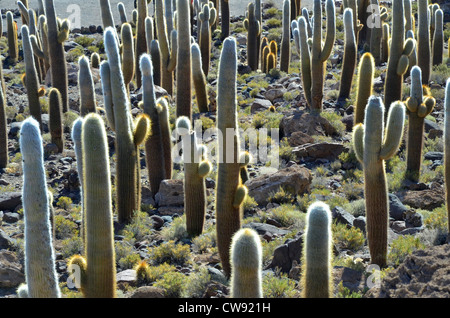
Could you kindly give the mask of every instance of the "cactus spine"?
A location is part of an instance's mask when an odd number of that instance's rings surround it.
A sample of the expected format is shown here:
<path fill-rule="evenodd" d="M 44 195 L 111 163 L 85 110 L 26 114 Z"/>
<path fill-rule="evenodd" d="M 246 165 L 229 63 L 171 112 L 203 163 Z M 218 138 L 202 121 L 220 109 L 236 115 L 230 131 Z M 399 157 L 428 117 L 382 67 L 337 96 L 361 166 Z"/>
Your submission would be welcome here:
<path fill-rule="evenodd" d="M 177 45 L 178 53 L 177 51 L 176 80 L 176 117 L 185 116 L 191 119 L 192 117 L 192 108 L 191 79 L 192 73 L 191 50 L 191 38 L 190 15 L 189 0 L 177 0 L 177 17 L 176 22 L 178 31 L 177 38 Z"/>
<path fill-rule="evenodd" d="M 201 52 L 202 65 L 203 73 L 207 76 L 209 72 L 210 65 L 211 45 L 211 26 L 215 23 L 216 17 L 216 9 L 212 6 L 212 2 L 209 2 L 209 5 L 204 3 L 202 11 L 199 15 L 199 18 L 201 22 L 201 26 L 199 38 L 199 44 Z"/>
<path fill-rule="evenodd" d="M 136 29 L 136 42 L 135 47 L 136 51 L 135 58 L 135 69 L 134 73 L 135 75 L 136 87 L 139 88 L 141 87 L 141 77 L 139 65 L 139 59 L 142 54 L 147 53 L 146 32 L 145 27 L 146 29 L 145 20 L 148 15 L 147 0 L 137 0 L 138 18 Z"/>
<path fill-rule="evenodd" d="M 59 24 L 55 12 L 53 0 L 45 0 L 45 6 L 47 26 L 48 47 L 49 57 L 50 57 L 51 71 L 52 86 L 58 89 L 62 97 L 62 109 L 64 113 L 68 111 L 68 85 L 67 70 L 63 42 L 68 38 L 69 30 L 69 21 L 66 19 Z"/>
<path fill-rule="evenodd" d="M 313 35 L 311 53 L 309 51 L 309 45 L 307 45 L 306 20 L 302 21 L 303 17 L 300 18 L 299 23 L 300 48 L 302 52 L 301 62 L 303 85 L 306 99 L 312 113 L 320 113 L 322 109 L 324 74 L 326 63 L 332 51 L 335 39 L 336 30 L 335 25 L 335 8 L 334 1 L 330 0 L 326 2 L 327 19 L 326 40 L 322 47 L 322 15 L 321 0 L 314 0 L 313 10 L 314 14 Z"/>
<path fill-rule="evenodd" d="M 192 237 L 202 234 L 206 210 L 207 201 L 206 196 L 205 176 L 211 171 L 211 165 L 204 156 L 203 151 L 203 147 L 197 143 L 196 133 L 191 130 L 191 124 L 189 118 L 183 116 L 178 118 L 176 124 L 177 132 L 182 138 L 183 163 L 184 167 L 184 206 L 186 218 L 186 229 L 188 234 Z"/>
<path fill-rule="evenodd" d="M 418 183 L 420 175 L 420 169 L 422 161 L 423 135 L 425 117 L 431 113 L 434 107 L 436 102 L 434 98 L 430 96 L 427 96 L 428 88 L 422 86 L 421 70 L 418 66 L 414 66 L 411 71 L 411 85 L 410 96 L 406 102 L 407 112 L 409 116 L 408 126 L 407 159 L 407 166 L 406 170 L 410 179 Z M 424 95 L 424 90 L 426 94 Z"/>
<path fill-rule="evenodd" d="M 371 54 L 367 52 L 362 55 L 358 68 L 357 94 L 355 108 L 354 125 L 361 124 L 364 122 L 364 115 L 366 106 L 369 98 L 372 94 L 372 92 L 375 68 L 375 63 L 374 59 Z"/>
<path fill-rule="evenodd" d="M 434 65 L 438 65 L 442 63 L 443 61 L 444 35 L 443 32 L 443 12 L 440 8 L 435 11 L 435 25 L 433 38 L 432 55 L 432 64 Z"/>
<path fill-rule="evenodd" d="M 6 107 L 6 95 L 4 91 L 5 87 L 1 77 L 0 78 L 0 169 L 5 169 L 8 164 L 8 133 L 7 128 Z M 2 62 L 0 57 L 0 70 L 2 67 Z"/>
<path fill-rule="evenodd" d="M 149 133 L 147 129 L 141 129 L 140 125 L 149 126 L 148 117 L 140 118 L 138 117 L 134 123 L 130 111 L 130 103 L 128 99 L 123 76 L 121 69 L 121 64 L 116 34 L 114 28 L 106 28 L 104 36 L 105 49 L 108 57 L 108 61 L 101 64 L 101 68 L 102 82 L 105 81 L 104 85 L 107 89 L 110 83 L 110 89 L 104 91 L 104 94 L 111 93 L 112 96 L 108 97 L 104 108 L 109 111 L 113 110 L 113 114 L 107 115 L 108 119 L 114 118 L 114 127 L 116 134 L 116 165 L 117 169 L 116 178 L 116 199 L 117 211 L 120 223 L 128 223 L 132 218 L 134 211 L 140 209 L 140 171 L 138 146 L 139 142 L 143 142 L 146 138 L 136 134 L 146 130 Z"/>
<path fill-rule="evenodd" d="M 11 11 L 6 12 L 7 32 L 8 47 L 9 53 L 10 63 L 13 64 L 17 63 L 19 55 L 18 40 L 17 28 L 17 24 L 14 20 L 13 15 Z"/>
<path fill-rule="evenodd" d="M 330 210 L 328 205 L 319 201 L 315 201 L 308 209 L 306 219 L 305 236 L 302 265 L 303 265 L 302 275 L 303 295 L 304 298 L 329 298 L 333 296 L 333 289 L 331 257 L 332 249 L 332 236 L 331 227 L 332 219 Z"/>
<path fill-rule="evenodd" d="M 198 44 L 194 43 L 191 45 L 192 67 L 192 74 L 198 108 L 199 108 L 199 112 L 208 112 L 208 99 L 206 85 L 206 80 L 205 75 L 202 69 L 202 65 L 201 52 Z"/>
<path fill-rule="evenodd" d="M 350 94 L 354 71 L 356 66 L 357 54 L 357 48 L 356 41 L 355 32 L 353 28 L 353 10 L 347 7 L 344 11 L 344 22 L 345 38 L 344 55 L 342 67 L 342 71 L 340 84 L 339 95 L 338 100 L 346 100 Z"/>
<path fill-rule="evenodd" d="M 284 72 L 289 72 L 290 56 L 290 39 L 291 35 L 290 26 L 291 8 L 290 4 L 290 0 L 284 0 L 283 5 L 283 11 L 282 27 L 283 29 L 281 42 L 280 63 L 280 70 Z"/>
<path fill-rule="evenodd" d="M 353 141 L 356 157 L 362 163 L 364 172 L 366 217 L 367 219 L 367 235 L 372 264 L 376 264 L 381 267 L 386 266 L 387 258 L 387 237 L 389 212 L 388 199 L 387 184 L 384 165 L 384 160 L 390 159 L 397 151 L 401 142 L 403 132 L 405 112 L 405 106 L 400 102 L 394 102 L 390 107 L 385 130 L 384 125 L 384 105 L 379 97 L 371 96 L 369 99 L 365 114 L 364 124 L 359 124 L 354 128 L 353 135 Z"/>
<path fill-rule="evenodd" d="M 247 9 L 246 15 L 247 17 L 244 21 L 244 28 L 248 31 L 247 42 L 247 62 L 250 67 L 253 71 L 257 70 L 258 66 L 257 61 L 258 50 L 257 45 L 257 37 L 261 32 L 261 27 L 260 22 L 256 19 L 255 12 L 255 8 L 253 3 L 249 3 Z"/>
<path fill-rule="evenodd" d="M 418 20 L 417 43 L 417 64 L 420 68 L 422 72 L 422 84 L 428 85 L 430 77 L 431 69 L 431 57 L 430 34 L 430 25 L 428 7 L 428 0 L 417 0 L 418 8 Z"/>
<path fill-rule="evenodd" d="M 231 272 L 229 250 L 233 234 L 240 228 L 241 220 L 241 204 L 245 198 L 247 189 L 242 185 L 240 180 L 239 145 L 239 138 L 237 128 L 237 112 L 236 89 L 237 61 L 236 42 L 234 38 L 230 37 L 224 40 L 219 63 L 217 102 L 217 127 L 224 136 L 223 140 L 219 140 L 218 151 L 219 164 L 218 162 L 216 197 L 216 218 L 217 240 L 218 248 L 223 270 L 228 278 Z"/>
<path fill-rule="evenodd" d="M 148 171 L 151 190 L 154 196 L 158 192 L 161 181 L 170 177 L 165 175 L 165 161 L 161 131 L 161 125 L 158 114 L 157 107 L 157 103 L 154 90 L 154 86 L 152 74 L 152 63 L 149 54 L 143 54 L 140 61 L 140 65 L 142 77 L 143 97 L 143 112 L 149 116 L 151 123 L 151 134 L 145 143 L 146 159 L 146 163 Z"/>
<path fill-rule="evenodd" d="M 393 102 L 398 101 L 402 99 L 402 92 L 403 76 L 407 71 L 409 64 L 409 57 L 414 49 L 415 44 L 413 39 L 409 39 L 405 42 L 405 36 L 403 0 L 393 0 L 392 35 L 387 69 L 384 90 L 385 95 L 384 98 L 384 103 L 387 110 Z"/>
<path fill-rule="evenodd" d="M 238 230 L 233 236 L 231 246 L 231 259 L 230 298 L 259 298 L 263 297 L 262 286 L 262 247 L 259 235 L 254 230 L 247 228 Z"/>
<path fill-rule="evenodd" d="M 39 123 L 42 130 L 40 96 L 39 81 L 35 64 L 34 56 L 32 46 L 30 40 L 28 27 L 25 24 L 21 29 L 22 36 L 23 40 L 23 45 L 24 57 L 26 69 L 25 78 L 24 82 L 26 87 L 30 113 Z"/>
<path fill-rule="evenodd" d="M 56 145 L 59 153 L 62 153 L 64 148 L 63 122 L 62 119 L 63 119 L 61 106 L 62 102 L 61 99 L 61 95 L 56 88 L 51 88 L 49 92 L 49 129 L 52 143 Z"/>
<path fill-rule="evenodd" d="M 91 112 L 96 113 L 96 104 L 94 83 L 90 67 L 89 59 L 83 55 L 78 61 L 79 65 L 78 83 L 79 87 L 80 97 L 80 115 L 83 117 Z"/>
<path fill-rule="evenodd" d="M 173 30 L 168 34 L 166 26 L 166 20 L 164 16 L 164 9 L 162 0 L 155 1 L 155 16 L 157 35 L 158 40 L 160 49 L 161 57 L 161 86 L 166 90 L 169 95 L 173 95 L 173 72 L 176 66 L 177 60 L 177 31 Z M 168 36 L 170 36 L 170 42 L 169 44 Z"/>
<path fill-rule="evenodd" d="M 450 199 L 450 79 L 447 79 L 446 84 L 445 90 L 444 111 L 444 155 L 444 173 L 445 183 L 446 201 L 447 215 L 449 221 L 450 219 L 450 203 L 449 205 Z M 448 230 L 450 233 L 450 222 L 448 222 Z"/>
<path fill-rule="evenodd" d="M 20 132 L 20 147 L 22 155 L 23 175 L 23 188 L 22 199 L 24 212 L 25 234 L 25 262 L 26 292 L 28 297 L 33 298 L 43 297 L 44 298 L 59 298 L 61 295 L 58 283 L 57 274 L 55 268 L 55 256 L 52 244 L 52 237 L 50 221 L 49 201 L 47 189 L 45 169 L 43 159 L 43 144 L 40 132 L 39 123 L 31 117 L 30 117 L 23 122 Z"/>

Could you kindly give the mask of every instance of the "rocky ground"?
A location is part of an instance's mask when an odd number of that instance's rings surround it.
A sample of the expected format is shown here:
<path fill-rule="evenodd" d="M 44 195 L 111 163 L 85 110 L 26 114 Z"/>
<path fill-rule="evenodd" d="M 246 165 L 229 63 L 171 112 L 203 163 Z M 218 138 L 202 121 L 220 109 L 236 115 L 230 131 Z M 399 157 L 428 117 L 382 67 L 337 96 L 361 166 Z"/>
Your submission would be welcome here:
<path fill-rule="evenodd" d="M 437 102 L 434 112 L 425 121 L 425 139 L 423 173 L 419 184 L 403 180 L 405 164 L 405 141 L 396 157 L 386 164 L 389 186 L 390 221 L 389 240 L 390 252 L 388 268 L 382 270 L 374 288 L 370 283 L 369 256 L 365 234 L 363 176 L 361 168 L 354 156 L 351 145 L 354 93 L 345 105 L 336 101 L 343 56 L 343 28 L 339 29 L 335 47 L 327 66 L 323 115 L 314 121 L 307 111 L 300 80 L 298 55 L 293 48 L 289 73 L 275 72 L 270 75 L 250 71 L 246 63 L 246 32 L 242 25 L 242 16 L 232 18 L 232 33 L 239 45 L 239 69 L 238 84 L 239 122 L 242 128 L 280 128 L 280 162 L 278 169 L 260 162 L 250 164 L 248 186 L 250 199 L 245 202 L 243 226 L 255 229 L 260 235 L 263 245 L 264 280 L 263 285 L 265 297 L 299 297 L 305 209 L 315 200 L 325 201 L 332 207 L 334 243 L 333 277 L 336 297 L 378 297 L 405 298 L 418 297 L 449 298 L 450 263 L 442 161 L 443 157 L 443 96 L 445 80 L 450 76 L 448 61 L 434 68 L 430 87 Z M 222 273 L 215 241 L 215 213 L 214 209 L 215 169 L 207 179 L 208 207 L 204 234 L 195 239 L 188 238 L 183 227 L 183 166 L 175 163 L 173 179 L 162 181 L 160 193 L 151 194 L 144 158 L 145 152 L 141 149 L 142 186 L 143 194 L 142 211 L 131 225 L 124 227 L 115 222 L 115 238 L 119 297 L 227 297 L 229 293 L 228 283 Z M 71 123 L 78 116 L 79 100 L 77 81 L 77 57 L 82 54 L 90 55 L 94 50 L 103 55 L 101 27 L 74 29 L 65 47 L 68 61 L 70 110 L 65 119 L 65 151 L 58 155 L 48 135 L 48 115 L 43 114 L 45 162 L 49 186 L 54 195 L 56 268 L 65 297 L 81 297 L 80 292 L 67 286 L 67 259 L 80 251 L 80 196 L 75 154 L 70 136 Z M 13 67 L 4 59 L 4 75 L 7 85 L 9 148 L 10 164 L 0 175 L 0 292 L 0 297 L 14 297 L 17 286 L 24 281 L 23 228 L 23 211 L 21 203 L 22 175 L 18 134 L 22 120 L 28 116 L 26 91 L 20 80 L 24 67 L 23 60 Z M 217 67 L 221 43 L 216 32 L 213 37 L 212 66 L 208 79 L 211 105 L 214 109 Z M 280 41 L 280 25 L 268 26 L 270 18 L 281 20 L 279 11 L 264 7 L 264 35 Z M 136 277 L 135 266 L 143 260 L 151 265 L 155 276 L 153 280 L 144 282 Z M 215 111 L 200 115 L 194 110 L 194 119 L 201 120 L 204 129 L 214 126 Z M 382 96 L 386 65 L 377 68 L 374 91 Z M 134 116 L 143 111 L 137 106 L 143 95 L 132 88 L 130 97 Z M 98 107 L 103 105 L 99 71 L 93 68 Z M 111 156 L 111 173 L 114 180 L 114 134 L 108 127 L 108 139 Z M 0 53 L 7 58 L 5 37 L 0 39 Z M 170 265 L 164 265 L 156 255 L 169 254 Z M 409 91 L 409 78 L 405 78 L 404 97 Z M 157 96 L 163 96 L 165 91 L 158 87 Z M 171 124 L 175 121 L 171 102 Z M 43 97 L 42 101 L 45 106 L 47 97 Z"/>

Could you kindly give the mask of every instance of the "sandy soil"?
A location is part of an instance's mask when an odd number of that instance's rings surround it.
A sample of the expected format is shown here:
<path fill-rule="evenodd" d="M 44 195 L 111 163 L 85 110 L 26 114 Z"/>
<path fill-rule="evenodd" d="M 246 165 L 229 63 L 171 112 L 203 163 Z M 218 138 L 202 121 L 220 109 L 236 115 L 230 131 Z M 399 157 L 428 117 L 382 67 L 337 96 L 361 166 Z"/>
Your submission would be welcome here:
<path fill-rule="evenodd" d="M 75 0 L 57 0 L 55 3 L 55 7 L 60 18 L 68 18 L 76 12 L 80 12 L 80 22 L 81 26 L 98 25 L 102 24 L 98 0 L 93 1 Z M 119 21 L 119 16 L 117 8 L 117 5 L 120 1 L 124 3 L 127 11 L 127 15 L 131 18 L 131 13 L 134 8 L 134 0 L 110 0 L 110 4 L 112 9 L 115 21 Z M 232 0 L 230 3 L 230 7 L 231 15 L 244 15 L 246 7 L 251 0 Z M 17 0 L 0 0 L 0 8 L 5 9 L 13 9 L 17 8 Z M 303 0 L 301 5 L 306 6 L 310 9 L 312 8 L 312 0 Z M 37 9 L 37 0 L 29 0 L 29 7 Z M 279 8 L 281 8 L 282 2 L 284 0 L 270 0 Z M 153 3 L 151 3 L 149 7 L 151 13 L 153 10 Z M 78 11 L 72 11 L 74 10 L 80 10 Z"/>

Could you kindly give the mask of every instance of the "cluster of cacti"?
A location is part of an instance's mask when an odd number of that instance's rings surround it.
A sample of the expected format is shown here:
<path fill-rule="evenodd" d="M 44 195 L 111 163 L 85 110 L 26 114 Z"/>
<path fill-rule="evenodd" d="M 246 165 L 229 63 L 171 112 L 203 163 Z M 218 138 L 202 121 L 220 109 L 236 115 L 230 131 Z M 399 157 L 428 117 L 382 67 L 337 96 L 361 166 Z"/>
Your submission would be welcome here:
<path fill-rule="evenodd" d="M 267 73 L 266 70 L 266 63 L 267 57 L 270 52 L 269 44 L 268 39 L 267 37 L 263 37 L 260 44 L 259 49 L 260 54 L 259 58 L 260 64 L 260 68 L 263 73 Z"/>
<path fill-rule="evenodd" d="M 18 28 L 17 24 L 14 20 L 13 14 L 9 10 L 6 14 L 7 32 L 8 48 L 10 63 L 14 64 L 18 61 L 19 53 L 17 28 Z"/>
<path fill-rule="evenodd" d="M 326 62 L 331 54 L 335 40 L 336 31 L 335 12 L 335 8 L 334 1 L 330 0 L 326 0 L 327 23 L 325 43 L 323 45 L 322 36 L 322 11 L 321 0 L 314 0 L 313 10 L 314 14 L 313 30 L 311 48 L 308 42 L 307 21 L 303 15 L 298 20 L 298 29 L 293 30 L 294 37 L 298 37 L 297 41 L 299 42 L 302 79 L 304 94 L 309 107 L 312 113 L 319 113 L 322 111 L 323 89 Z"/>
<path fill-rule="evenodd" d="M 392 21 L 392 34 L 388 62 L 388 67 L 386 73 L 384 92 L 384 103 L 387 110 L 393 102 L 402 100 L 402 96 L 403 78 L 408 69 L 409 63 L 409 57 L 413 51 L 415 46 L 415 42 L 412 38 L 405 41 L 405 36 L 403 0 L 393 0 Z"/>
<path fill-rule="evenodd" d="M 231 259 L 230 295 L 231 298 L 259 298 L 263 297 L 262 284 L 262 247 L 260 238 L 257 232 L 249 228 L 243 228 L 236 232 L 233 236 L 230 249 Z"/>
<path fill-rule="evenodd" d="M 47 27 L 47 35 L 48 51 L 50 59 L 52 87 L 57 88 L 61 95 L 62 99 L 62 109 L 64 113 L 68 111 L 68 81 L 64 47 L 63 43 L 68 39 L 69 33 L 69 27 L 70 25 L 69 20 L 65 19 L 61 21 L 57 18 L 53 0 L 45 0 L 46 23 Z"/>
<path fill-rule="evenodd" d="M 270 71 L 277 68 L 277 62 L 278 48 L 277 44 L 275 40 L 271 40 L 268 44 L 266 36 L 262 39 L 261 48 L 261 59 L 262 69 L 261 69 L 263 73 L 269 74 Z"/>
<path fill-rule="evenodd" d="M 43 75 L 46 74 L 50 67 L 50 59 L 48 51 L 48 35 L 47 30 L 46 15 L 40 15 L 38 21 L 39 26 L 38 31 L 34 34 L 30 32 L 30 39 L 33 47 L 33 51 L 35 55 L 39 58 L 42 69 L 42 78 L 46 77 Z"/>
<path fill-rule="evenodd" d="M 119 222 L 124 223 L 131 221 L 134 211 L 140 210 L 140 170 L 138 146 L 145 141 L 149 134 L 149 129 L 150 125 L 148 116 L 140 116 L 133 121 L 130 111 L 130 104 L 124 82 L 119 51 L 119 46 L 117 42 L 117 34 L 113 28 L 107 28 L 104 33 L 104 42 L 108 60 L 101 63 L 101 76 L 104 88 L 103 92 L 105 101 L 105 109 L 107 112 L 107 118 L 110 123 L 114 120 L 113 128 L 116 134 L 115 144 L 116 154 L 116 176 L 115 181 L 116 189 L 116 205 L 119 218 Z"/>
<path fill-rule="evenodd" d="M 422 84 L 422 72 L 418 66 L 414 66 L 411 71 L 411 81 L 410 96 L 406 101 L 407 112 L 409 116 L 407 142 L 407 164 L 406 169 L 408 177 L 413 181 L 417 182 L 419 181 L 422 158 L 423 141 L 424 121 L 425 117 L 431 113 L 436 103 L 435 99 L 430 94 L 428 87 Z"/>
<path fill-rule="evenodd" d="M 206 78 L 202 68 L 202 56 L 201 51 L 197 43 L 193 43 L 191 46 L 192 68 L 192 78 L 194 86 L 195 91 L 195 95 L 197 102 L 199 112 L 209 112 L 208 102 L 207 87 Z"/>
<path fill-rule="evenodd" d="M 116 278 L 113 221 L 108 145 L 104 123 L 99 115 L 93 113 L 87 115 L 83 120 L 81 126 L 82 161 L 83 197 L 84 219 L 83 225 L 85 244 L 85 256 L 75 255 L 70 260 L 68 266 L 79 265 L 82 292 L 86 298 L 96 298 L 115 297 L 116 291 Z"/>
<path fill-rule="evenodd" d="M 246 15 L 246 19 L 244 21 L 244 28 L 248 31 L 247 40 L 247 62 L 251 69 L 255 71 L 258 67 L 257 63 L 258 59 L 257 57 L 258 55 L 257 38 L 261 31 L 262 26 L 260 25 L 260 21 L 258 21 L 255 15 L 255 8 L 254 3 L 249 3 L 247 7 Z"/>
<path fill-rule="evenodd" d="M 333 296 L 332 264 L 331 265 L 332 253 L 332 236 L 331 227 L 332 219 L 330 209 L 328 205 L 319 201 L 317 201 L 310 205 L 307 212 L 304 239 L 304 243 L 302 259 L 302 275 L 301 280 L 303 298 L 329 298 Z"/>
<path fill-rule="evenodd" d="M 200 49 L 201 53 L 202 69 L 205 76 L 207 76 L 209 72 L 210 66 L 211 44 L 211 29 L 215 22 L 216 21 L 217 13 L 211 1 L 210 0 L 207 4 L 203 4 L 201 11 L 198 16 L 200 23 L 199 37 L 198 35 Z"/>
<path fill-rule="evenodd" d="M 177 118 L 176 127 L 177 133 L 182 139 L 183 164 L 184 168 L 184 208 L 186 219 L 186 229 L 188 234 L 193 237 L 199 235 L 203 232 L 203 228 L 206 212 L 207 201 L 205 179 L 211 170 L 211 163 L 207 160 L 204 147 L 197 142 L 197 137 L 195 132 L 191 130 L 191 122 L 185 115 Z"/>
<path fill-rule="evenodd" d="M 384 114 L 385 110 L 381 98 L 372 95 L 369 99 L 365 112 L 364 124 L 359 124 L 354 127 L 353 134 L 353 144 L 356 156 L 363 166 L 364 176 L 364 189 L 366 213 L 366 228 L 367 237 L 371 259 L 371 263 L 376 264 L 381 267 L 387 266 L 387 243 L 389 223 L 389 211 L 387 185 L 384 163 L 384 161 L 389 159 L 397 152 L 402 139 L 405 116 L 405 107 L 402 102 L 394 102 L 389 109 L 386 125 L 386 128 L 384 124 Z"/>
<path fill-rule="evenodd" d="M 169 95 L 173 95 L 173 79 L 174 77 L 173 72 L 175 69 L 177 62 L 177 30 L 173 29 L 169 34 L 166 24 L 166 19 L 164 13 L 164 8 L 163 1 L 155 1 L 155 17 L 157 36 L 158 39 L 161 57 L 161 86 L 166 90 Z M 168 40 L 170 35 L 170 41 Z"/>
<path fill-rule="evenodd" d="M 290 44 L 291 32 L 290 28 L 291 22 L 290 23 L 291 14 L 290 10 L 291 8 L 290 4 L 290 0 L 284 0 L 283 5 L 282 16 L 283 14 L 282 23 L 282 36 L 280 50 L 280 70 L 284 72 L 289 72 L 290 58 Z"/>
<path fill-rule="evenodd" d="M 357 45 L 355 35 L 355 31 L 353 27 L 353 10 L 347 7 L 344 11 L 344 29 L 345 33 L 344 54 L 342 66 L 342 70 L 340 84 L 338 99 L 345 101 L 350 95 L 351 88 L 354 72 L 356 67 L 357 59 Z"/>
<path fill-rule="evenodd" d="M 364 118 L 365 110 L 369 97 L 372 96 L 373 88 L 373 84 L 375 68 L 375 61 L 371 53 L 368 52 L 363 54 L 361 58 L 358 66 L 357 77 L 357 93 L 355 107 L 354 121 L 354 125 L 361 124 L 364 122 Z"/>
<path fill-rule="evenodd" d="M 247 195 L 247 189 L 242 183 L 240 177 L 240 152 L 237 118 L 236 84 L 237 68 L 237 61 L 236 42 L 234 38 L 228 37 L 224 41 L 219 63 L 217 90 L 217 128 L 224 134 L 231 134 L 230 130 L 234 134 L 232 138 L 225 136 L 219 141 L 218 148 L 218 159 L 216 197 L 216 218 L 217 244 L 224 272 L 229 277 L 231 272 L 230 265 L 230 245 L 233 234 L 240 228 L 242 203 Z"/>
<path fill-rule="evenodd" d="M 20 134 L 20 148 L 22 156 L 23 180 L 22 201 L 24 213 L 25 235 L 24 234 L 25 256 L 25 269 L 26 285 L 19 286 L 19 296 L 33 298 L 56 298 L 61 296 L 55 265 L 55 254 L 53 246 L 50 219 L 50 214 L 49 201 L 43 155 L 43 144 L 39 124 L 34 118 L 30 117 L 22 123 Z"/>

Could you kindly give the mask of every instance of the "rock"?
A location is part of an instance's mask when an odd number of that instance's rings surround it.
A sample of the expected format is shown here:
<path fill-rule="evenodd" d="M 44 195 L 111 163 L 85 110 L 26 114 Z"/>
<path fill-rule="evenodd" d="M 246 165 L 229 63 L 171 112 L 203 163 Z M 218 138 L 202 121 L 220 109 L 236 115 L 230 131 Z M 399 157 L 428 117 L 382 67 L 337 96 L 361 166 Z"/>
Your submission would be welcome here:
<path fill-rule="evenodd" d="M 332 126 L 328 120 L 323 117 L 319 115 L 313 115 L 308 112 L 298 111 L 294 111 L 285 115 L 282 119 L 280 123 L 280 137 L 288 137 L 292 135 L 292 133 L 299 131 L 304 133 L 310 136 L 318 135 L 325 136 L 332 136 L 337 134 L 336 129 Z"/>
<path fill-rule="evenodd" d="M 331 161 L 336 160 L 340 154 L 346 150 L 346 147 L 339 143 L 321 142 L 322 143 L 310 144 L 305 144 L 301 146 L 293 148 L 292 152 L 296 157 L 299 160 L 306 158 L 319 159 L 319 158 L 323 159 L 327 159 Z"/>
<path fill-rule="evenodd" d="M 265 98 L 272 102 L 276 99 L 278 98 L 282 98 L 283 96 L 287 91 L 286 89 L 282 88 L 274 88 L 266 91 L 264 95 Z"/>
<path fill-rule="evenodd" d="M 338 206 L 332 209 L 332 219 L 339 223 L 346 225 L 348 228 L 352 227 L 354 222 L 355 218 L 353 215 L 342 208 Z"/>
<path fill-rule="evenodd" d="M 307 134 L 299 131 L 295 132 L 293 132 L 290 137 L 287 138 L 288 142 L 291 147 L 295 147 L 314 142 L 314 138 Z"/>
<path fill-rule="evenodd" d="M 405 223 L 406 227 L 411 228 L 422 227 L 423 225 L 423 215 L 414 211 L 415 210 L 409 210 L 405 212 Z"/>
<path fill-rule="evenodd" d="M 342 119 L 342 121 L 346 127 L 346 131 L 350 132 L 351 131 L 352 131 L 354 124 L 354 114 L 345 114 Z"/>
<path fill-rule="evenodd" d="M 293 165 L 271 174 L 263 175 L 251 179 L 246 182 L 249 195 L 260 205 L 266 205 L 268 202 L 268 197 L 272 194 L 278 192 L 280 188 L 295 195 L 300 195 L 308 191 L 309 191 L 310 185 L 312 181 L 312 175 L 308 169 L 297 165 Z"/>
<path fill-rule="evenodd" d="M 0 229 L 0 250 L 3 249 L 8 249 L 13 246 L 14 242 L 13 239 L 12 239 L 5 233 L 3 229 Z"/>
<path fill-rule="evenodd" d="M 3 192 L 1 193 L 0 194 L 0 210 L 5 211 L 14 211 L 17 206 L 22 203 L 22 193 L 20 192 Z"/>
<path fill-rule="evenodd" d="M 444 153 L 442 152 L 427 152 L 426 154 L 425 152 L 424 159 L 427 160 L 435 161 L 438 160 L 442 160 L 444 155 Z"/>
<path fill-rule="evenodd" d="M 289 239 L 283 244 L 277 247 L 274 251 L 273 258 L 271 264 L 267 267 L 274 269 L 279 268 L 283 272 L 288 274 L 291 269 L 294 261 L 300 264 L 300 259 L 302 254 L 303 244 L 303 233 L 299 232 L 294 239 Z"/>
<path fill-rule="evenodd" d="M 143 211 L 150 212 L 151 208 L 156 206 L 155 200 L 153 198 L 153 194 L 149 188 L 150 187 L 142 186 L 141 189 L 141 206 Z"/>
<path fill-rule="evenodd" d="M 22 271 L 22 267 L 17 259 L 16 255 L 13 252 L 5 250 L 0 250 L 0 288 L 14 288 L 25 282 L 25 277 Z"/>
<path fill-rule="evenodd" d="M 405 221 L 395 221 L 391 223 L 391 228 L 394 232 L 398 233 L 406 229 Z"/>
<path fill-rule="evenodd" d="M 153 227 L 157 230 L 161 228 L 164 224 L 164 219 L 157 215 L 153 215 L 149 218 L 151 218 L 153 223 Z"/>
<path fill-rule="evenodd" d="M 116 281 L 118 284 L 121 283 L 125 283 L 132 284 L 136 283 L 137 280 L 136 275 L 136 271 L 132 269 L 128 269 L 117 273 L 116 276 Z"/>
<path fill-rule="evenodd" d="M 405 204 L 415 209 L 419 209 L 432 210 L 445 204 L 445 190 L 442 188 L 438 188 L 434 189 L 430 189 L 419 191 L 406 191 L 400 194 L 399 195 L 400 200 Z"/>
<path fill-rule="evenodd" d="M 366 232 L 366 218 L 363 216 L 358 216 L 360 217 L 356 217 L 353 222 L 353 226 L 359 229 L 364 233 Z"/>
<path fill-rule="evenodd" d="M 365 282 L 365 276 L 363 271 L 359 271 L 351 268 L 339 266 L 335 266 L 333 269 L 333 279 L 336 286 L 342 281 L 342 286 L 348 288 L 352 292 L 357 292 L 361 290 L 364 286 Z"/>
<path fill-rule="evenodd" d="M 430 120 L 426 118 L 424 120 L 424 131 L 428 133 L 431 129 L 436 130 L 442 130 L 439 125 L 437 123 Z"/>
<path fill-rule="evenodd" d="M 250 228 L 254 230 L 260 235 L 264 235 L 268 233 L 272 234 L 272 236 L 275 235 L 281 236 L 285 235 L 289 233 L 289 231 L 282 229 L 279 228 L 273 225 L 265 223 L 251 222 L 243 226 L 245 228 Z"/>
<path fill-rule="evenodd" d="M 160 185 L 159 192 L 155 196 L 155 201 L 156 205 L 161 206 L 184 206 L 184 197 L 183 180 L 168 179 L 162 181 Z"/>
<path fill-rule="evenodd" d="M 12 212 L 5 212 L 3 216 L 3 221 L 7 223 L 14 223 L 20 220 L 20 215 L 18 213 Z"/>
<path fill-rule="evenodd" d="M 266 99 L 256 98 L 252 104 L 251 107 L 251 112 L 252 114 L 255 113 L 259 111 L 263 111 L 269 109 L 272 105 L 272 103 L 270 101 Z"/>
<path fill-rule="evenodd" d="M 165 298 L 165 293 L 164 289 L 152 286 L 143 286 L 138 288 L 128 297 L 131 298 Z"/>
<path fill-rule="evenodd" d="M 404 220 L 404 213 L 408 211 L 408 209 L 400 200 L 396 195 L 389 193 L 388 197 L 389 199 L 389 216 L 395 220 Z"/>

